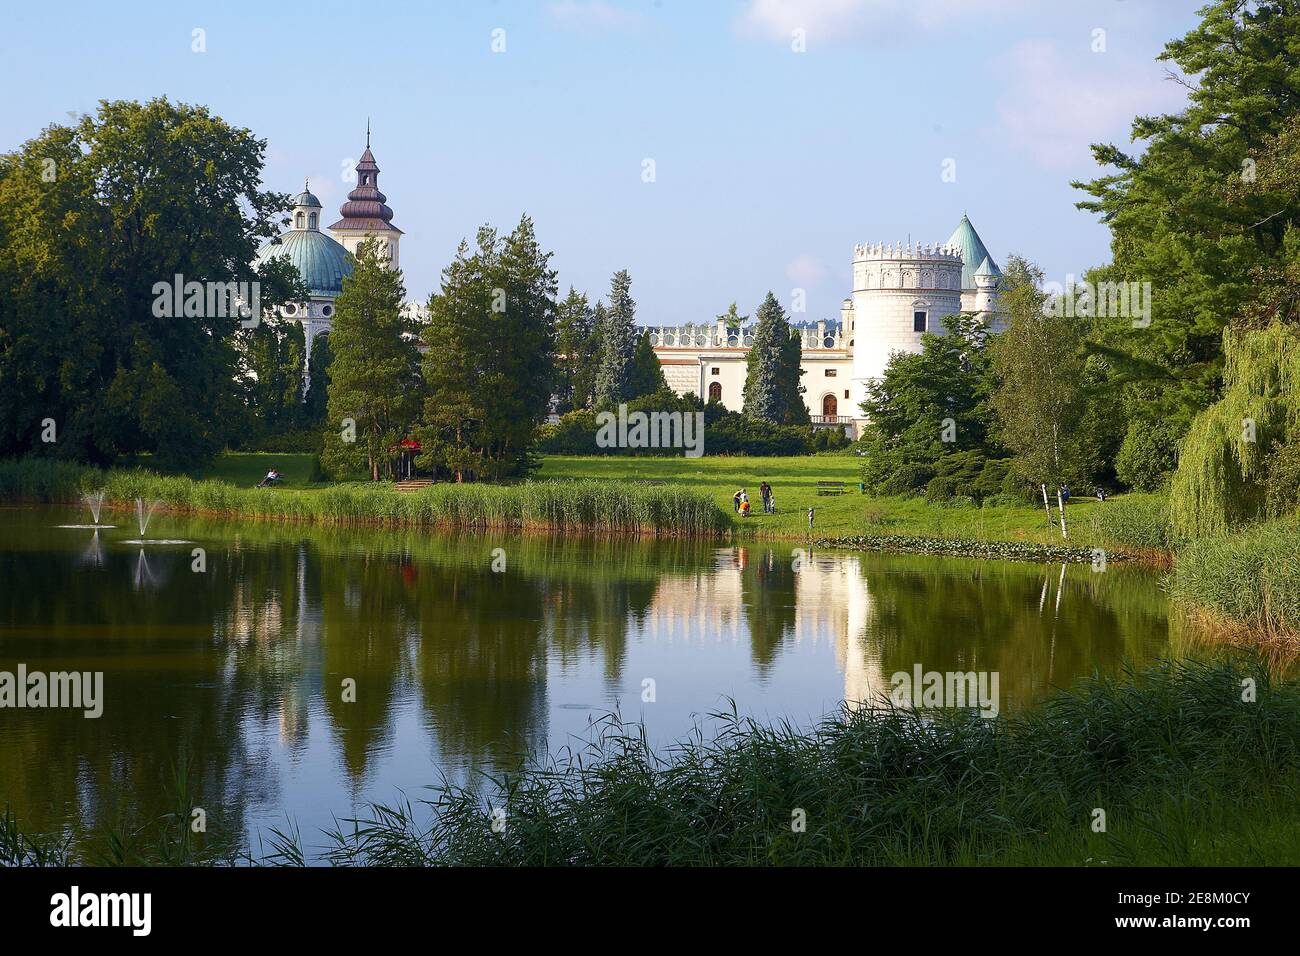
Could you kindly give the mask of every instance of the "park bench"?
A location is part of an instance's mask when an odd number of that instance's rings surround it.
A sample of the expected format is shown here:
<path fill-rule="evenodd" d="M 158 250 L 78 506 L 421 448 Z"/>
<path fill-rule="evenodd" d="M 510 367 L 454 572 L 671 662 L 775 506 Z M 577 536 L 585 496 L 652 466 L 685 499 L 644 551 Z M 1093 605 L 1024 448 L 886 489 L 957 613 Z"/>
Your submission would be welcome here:
<path fill-rule="evenodd" d="M 845 493 L 845 483 L 842 481 L 818 481 L 816 491 L 817 496 L 826 495 L 841 495 Z"/>

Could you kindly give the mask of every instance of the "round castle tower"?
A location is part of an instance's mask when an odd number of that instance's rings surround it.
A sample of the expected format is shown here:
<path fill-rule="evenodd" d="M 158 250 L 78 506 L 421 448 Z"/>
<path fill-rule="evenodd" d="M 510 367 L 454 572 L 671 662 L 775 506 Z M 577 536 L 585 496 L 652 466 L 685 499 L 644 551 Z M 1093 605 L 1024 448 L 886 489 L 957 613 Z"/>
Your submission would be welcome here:
<path fill-rule="evenodd" d="M 882 377 L 892 351 L 920 352 L 922 333 L 943 333 L 942 318 L 962 311 L 962 281 L 963 257 L 960 249 L 950 245 L 900 244 L 864 244 L 855 246 L 852 301 L 853 351 L 852 406 L 855 418 L 861 415 L 857 408 L 866 397 L 866 381 Z"/>

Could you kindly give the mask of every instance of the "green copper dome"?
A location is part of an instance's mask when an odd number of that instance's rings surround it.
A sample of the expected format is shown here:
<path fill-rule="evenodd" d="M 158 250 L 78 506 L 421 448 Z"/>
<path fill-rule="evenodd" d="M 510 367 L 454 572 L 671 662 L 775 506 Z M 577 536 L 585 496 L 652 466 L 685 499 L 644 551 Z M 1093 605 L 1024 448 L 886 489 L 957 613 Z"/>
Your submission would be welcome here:
<path fill-rule="evenodd" d="M 275 257 L 286 258 L 295 265 L 311 293 L 318 296 L 335 296 L 341 292 L 343 279 L 352 273 L 354 266 L 353 260 L 342 245 L 324 233 L 309 229 L 294 229 L 261 246 L 254 261 L 255 266 Z"/>
<path fill-rule="evenodd" d="M 992 258 L 967 216 L 963 214 L 961 221 L 946 244 L 957 247 L 961 252 L 963 259 L 961 288 L 973 290 L 976 286 L 974 276 L 985 259 L 989 261 L 995 274 L 999 274 L 996 263 Z"/>

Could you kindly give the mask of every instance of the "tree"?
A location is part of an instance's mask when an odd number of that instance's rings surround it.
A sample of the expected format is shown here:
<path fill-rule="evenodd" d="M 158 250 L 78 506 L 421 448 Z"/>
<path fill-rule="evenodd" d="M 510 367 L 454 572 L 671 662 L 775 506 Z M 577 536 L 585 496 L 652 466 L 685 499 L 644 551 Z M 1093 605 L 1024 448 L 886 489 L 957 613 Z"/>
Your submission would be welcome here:
<path fill-rule="evenodd" d="M 556 319 L 557 384 L 556 388 L 557 410 L 561 413 L 588 407 L 593 402 L 596 374 L 596 362 L 600 344 L 593 311 L 585 294 L 580 294 L 571 286 L 566 297 L 557 304 Z"/>
<path fill-rule="evenodd" d="M 629 400 L 667 390 L 668 388 L 661 364 L 656 354 L 648 332 L 644 331 L 638 336 L 628 381 L 627 396 Z"/>
<path fill-rule="evenodd" d="M 249 265 L 262 241 L 276 234 L 276 219 L 288 206 L 287 195 L 261 191 L 265 141 L 212 115 L 206 108 L 155 99 L 148 102 L 107 101 L 71 126 L 51 125 L 16 151 L 0 157 L 0 455 L 43 453 L 106 465 L 122 454 L 152 453 L 160 466 L 194 468 L 222 449 L 244 422 L 236 334 L 241 321 L 227 283 L 261 281 L 261 302 L 281 301 L 293 292 L 290 273 L 277 269 L 255 275 Z M 179 303 L 164 292 L 178 276 L 211 292 Z M 56 424 L 56 442 L 41 442 L 45 418 Z"/>
<path fill-rule="evenodd" d="M 387 268 L 379 253 L 379 240 L 370 237 L 358 247 L 354 272 L 344 280 L 341 294 L 337 297 L 330 345 L 333 355 L 328 386 L 328 417 L 324 461 L 338 475 L 363 467 L 374 482 L 384 473 L 391 474 L 391 450 L 408 435 L 418 413 L 421 385 L 418 374 L 419 358 L 410 321 L 401 314 L 405 293 L 400 271 Z"/>
<path fill-rule="evenodd" d="M 305 334 L 301 324 L 278 316 L 267 316 L 257 327 L 242 331 L 239 335 L 243 364 L 247 371 L 247 402 L 251 417 L 251 430 L 253 439 L 265 439 L 302 426 L 305 422 L 303 411 L 303 379 L 305 352 Z"/>
<path fill-rule="evenodd" d="M 729 333 L 738 333 L 749 317 L 738 313 L 737 303 L 733 301 L 729 306 L 725 313 L 716 316 L 717 319 L 722 321 Z"/>
<path fill-rule="evenodd" d="M 628 390 L 636 342 L 635 323 L 635 303 L 630 294 L 630 274 L 625 270 L 621 270 L 612 276 L 609 303 L 599 329 L 601 341 L 600 362 L 596 377 L 595 400 L 597 405 L 616 405 L 630 398 Z"/>
<path fill-rule="evenodd" d="M 330 334 L 317 334 L 313 340 L 309 362 L 310 384 L 304 396 L 303 419 L 305 427 L 318 428 L 325 423 L 328 413 L 328 388 L 330 380 L 330 368 L 333 357 L 329 342 Z"/>
<path fill-rule="evenodd" d="M 1097 456 L 1084 423 L 1087 415 L 1085 336 L 1088 331 L 1087 323 L 1078 317 L 1043 308 L 1047 298 L 1039 287 L 1043 273 L 1031 264 L 1012 258 L 1004 272 L 1004 285 L 1000 296 L 1009 316 L 1006 330 L 988 341 L 997 383 L 992 402 L 999 418 L 999 438 L 1015 455 L 1013 471 L 1033 485 L 1087 480 L 1096 468 Z"/>
<path fill-rule="evenodd" d="M 1182 436 L 1195 414 L 1219 396 L 1224 356 L 1222 330 L 1231 317 L 1240 315 L 1259 292 L 1259 274 L 1280 271 L 1286 263 L 1285 234 L 1300 222 L 1300 193 L 1293 178 L 1273 189 L 1257 188 L 1279 165 L 1270 150 L 1300 110 L 1300 8 L 1293 0 L 1218 0 L 1204 7 L 1200 23 L 1182 38 L 1169 42 L 1161 56 L 1192 79 L 1187 108 L 1171 114 L 1135 118 L 1132 135 L 1146 144 L 1140 155 L 1131 155 L 1110 144 L 1092 147 L 1098 163 L 1116 170 L 1079 186 L 1092 197 L 1078 206 L 1096 212 L 1112 231 L 1112 264 L 1089 273 L 1089 282 L 1150 282 L 1150 325 L 1119 315 L 1096 324 L 1092 346 L 1112 361 L 1114 390 L 1123 392 L 1128 418 L 1147 427 L 1169 421 Z"/>
<path fill-rule="evenodd" d="M 990 401 L 992 374 L 985 326 L 975 315 L 959 314 L 944 318 L 945 334 L 923 334 L 920 353 L 894 352 L 879 380 L 868 380 L 862 410 L 867 420 L 861 440 L 864 483 L 877 494 L 908 494 L 918 492 L 938 477 L 952 477 L 959 463 L 962 471 L 977 474 L 985 460 L 996 460 L 1006 453 L 991 435 L 994 417 Z M 959 462 L 949 463 L 948 458 L 959 458 Z"/>
<path fill-rule="evenodd" d="M 747 356 L 747 372 L 743 395 L 743 414 L 775 424 L 806 424 L 809 420 L 798 379 L 801 374 L 801 343 L 794 337 L 783 309 L 770 290 L 758 310 L 752 345 Z"/>
<path fill-rule="evenodd" d="M 424 376 L 428 390 L 420 436 L 423 451 L 418 461 L 423 467 L 448 469 L 458 481 L 477 476 L 499 478 L 525 474 L 535 466 L 532 450 L 537 427 L 546 420 L 556 379 L 553 357 L 556 347 L 556 276 L 549 264 L 552 254 L 539 248 L 531 219 L 525 216 L 504 241 L 489 227 L 480 228 L 474 252 L 462 241 L 454 261 L 444 270 L 440 292 L 431 297 L 424 339 L 429 347 L 424 360 Z"/>

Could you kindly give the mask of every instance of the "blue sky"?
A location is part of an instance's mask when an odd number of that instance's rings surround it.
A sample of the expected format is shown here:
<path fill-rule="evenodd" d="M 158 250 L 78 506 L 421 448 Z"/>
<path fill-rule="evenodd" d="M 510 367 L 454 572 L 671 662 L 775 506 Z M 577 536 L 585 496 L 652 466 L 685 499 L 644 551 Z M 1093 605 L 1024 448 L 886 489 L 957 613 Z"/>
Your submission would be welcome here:
<path fill-rule="evenodd" d="M 0 148 L 12 149 L 46 125 L 109 98 L 168 97 L 199 104 L 268 140 L 266 185 L 295 192 L 307 176 L 330 217 L 351 187 L 341 176 L 362 150 L 368 115 L 383 188 L 404 232 L 402 262 L 411 299 L 427 298 L 458 242 L 486 221 L 506 231 L 527 211 L 559 272 L 560 283 L 603 295 L 613 270 L 628 268 L 642 323 L 708 321 L 734 300 L 749 314 L 769 288 L 789 305 L 793 288 L 806 289 L 809 319 L 834 317 L 849 288 L 852 247 L 857 241 L 945 240 L 965 210 L 999 262 L 1012 252 L 1035 259 L 1055 282 L 1108 259 L 1108 232 L 1078 209 L 1070 180 L 1096 174 L 1087 146 L 1098 139 L 1126 143 L 1133 114 L 1177 109 L 1184 93 L 1155 59 L 1166 41 L 1193 27 L 1202 0 L 699 0 L 586 0 L 406 3 L 95 2 L 12 4 L 0 42 L 0 79 L 7 93 L 0 121 Z M 207 52 L 192 52 L 194 29 L 203 29 Z M 492 51 L 495 30 L 504 30 L 505 52 Z M 655 182 L 642 181 L 646 159 L 654 160 Z M 802 29 L 806 52 L 791 49 Z"/>

